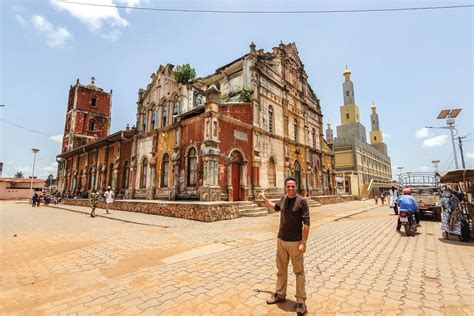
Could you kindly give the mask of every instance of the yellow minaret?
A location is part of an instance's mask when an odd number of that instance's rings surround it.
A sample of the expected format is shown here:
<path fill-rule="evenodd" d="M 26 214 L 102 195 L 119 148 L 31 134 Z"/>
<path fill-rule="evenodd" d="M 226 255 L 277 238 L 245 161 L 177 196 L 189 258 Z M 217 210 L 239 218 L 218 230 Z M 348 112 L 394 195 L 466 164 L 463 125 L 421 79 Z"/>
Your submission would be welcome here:
<path fill-rule="evenodd" d="M 383 136 L 382 132 L 379 127 L 379 120 L 377 112 L 377 108 L 373 101 L 371 108 L 372 111 L 371 116 L 371 125 L 370 138 L 370 142 L 372 145 L 379 144 L 383 143 Z"/>
<path fill-rule="evenodd" d="M 344 105 L 340 107 L 341 123 L 343 125 L 353 124 L 361 122 L 360 121 L 359 109 L 355 102 L 354 93 L 354 89 L 352 81 L 350 79 L 351 72 L 346 65 L 346 69 L 343 73 L 345 80 L 343 84 L 344 101 Z"/>

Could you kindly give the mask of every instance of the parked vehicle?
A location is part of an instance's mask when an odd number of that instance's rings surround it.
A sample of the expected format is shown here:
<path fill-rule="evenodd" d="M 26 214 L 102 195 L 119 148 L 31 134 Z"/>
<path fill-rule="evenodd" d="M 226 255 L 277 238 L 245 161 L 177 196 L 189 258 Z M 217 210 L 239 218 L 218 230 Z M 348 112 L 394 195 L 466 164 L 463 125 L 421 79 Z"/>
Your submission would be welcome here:
<path fill-rule="evenodd" d="M 412 190 L 412 196 L 416 199 L 421 217 L 430 217 L 437 221 L 441 221 L 441 208 L 436 204 L 440 197 L 437 178 L 434 173 L 426 172 L 408 172 L 400 175 L 400 185 L 403 187 L 410 187 Z"/>

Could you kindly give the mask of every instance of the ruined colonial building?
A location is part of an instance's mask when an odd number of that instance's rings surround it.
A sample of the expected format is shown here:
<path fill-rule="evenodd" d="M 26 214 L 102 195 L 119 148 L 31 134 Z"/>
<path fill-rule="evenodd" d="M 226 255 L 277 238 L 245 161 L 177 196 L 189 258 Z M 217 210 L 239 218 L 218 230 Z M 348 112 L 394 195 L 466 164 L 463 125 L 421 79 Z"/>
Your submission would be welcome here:
<path fill-rule="evenodd" d="M 329 143 L 333 145 L 335 156 L 335 167 L 338 178 L 341 179 L 340 193 L 367 196 L 376 191 L 388 188 L 388 181 L 392 178 L 391 169 L 391 162 L 379 123 L 379 118 L 376 105 L 373 103 L 371 107 L 371 120 L 370 143 L 367 142 L 365 126 L 360 121 L 360 114 L 358 105 L 355 103 L 354 88 L 353 83 L 350 78 L 352 72 L 346 67 L 344 72 L 343 93 L 344 103 L 340 108 L 340 113 L 341 125 L 337 126 L 337 136 L 335 139 L 330 122 L 326 130 L 326 137 Z"/>
<path fill-rule="evenodd" d="M 298 192 L 308 196 L 332 192 L 335 186 L 334 175 L 334 158 L 331 146 L 324 140 L 322 132 L 322 117 L 320 101 L 308 82 L 308 78 L 294 43 L 280 44 L 269 52 L 258 49 L 252 42 L 249 52 L 192 83 L 181 83 L 176 80 L 173 65 L 160 66 L 151 76 L 150 83 L 138 92 L 136 119 L 136 128 L 115 133 L 109 142 L 106 137 L 84 147 L 72 148 L 59 156 L 61 160 L 60 166 L 66 189 L 71 190 L 78 187 L 76 175 L 84 175 L 84 183 L 93 182 L 92 187 L 99 189 L 105 184 L 117 190 L 124 189 L 126 198 L 145 199 L 194 199 L 204 201 L 237 201 L 254 199 L 258 193 L 263 191 L 270 196 L 281 195 L 284 191 L 284 178 L 291 175 L 297 178 Z M 112 158 L 102 159 L 104 148 L 114 148 Z M 130 147 L 130 155 L 120 149 Z M 90 181 L 93 173 L 97 177 Z"/>
<path fill-rule="evenodd" d="M 58 166 L 58 190 L 65 195 L 86 195 L 89 190 L 105 190 L 107 186 L 111 186 L 115 191 L 126 190 L 129 184 L 128 178 L 132 139 L 136 131 L 128 129 L 109 134 L 111 120 L 112 92 L 105 92 L 95 84 L 95 80 L 93 77 L 89 85 L 81 85 L 78 79 L 75 85 L 70 87 L 66 116 L 66 121 L 61 154 L 57 156 Z"/>

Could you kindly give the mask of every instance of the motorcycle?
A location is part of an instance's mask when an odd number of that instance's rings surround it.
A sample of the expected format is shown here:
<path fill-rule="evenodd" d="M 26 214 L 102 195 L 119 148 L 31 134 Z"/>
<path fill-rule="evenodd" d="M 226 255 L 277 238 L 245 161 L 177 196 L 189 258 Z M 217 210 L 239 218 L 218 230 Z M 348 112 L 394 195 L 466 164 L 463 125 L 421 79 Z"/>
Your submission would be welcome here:
<path fill-rule="evenodd" d="M 404 210 L 399 210 L 399 225 L 403 226 L 405 230 L 406 235 L 409 236 L 415 236 L 416 234 L 417 228 L 418 226 L 415 219 L 413 211 L 412 213 L 411 213 Z"/>

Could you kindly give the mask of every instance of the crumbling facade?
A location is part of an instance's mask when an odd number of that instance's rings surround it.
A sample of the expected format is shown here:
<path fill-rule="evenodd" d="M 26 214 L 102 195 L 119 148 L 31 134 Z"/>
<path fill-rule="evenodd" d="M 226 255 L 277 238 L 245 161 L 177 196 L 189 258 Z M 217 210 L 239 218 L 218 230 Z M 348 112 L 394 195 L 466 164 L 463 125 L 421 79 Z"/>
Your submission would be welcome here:
<path fill-rule="evenodd" d="M 192 84 L 180 84 L 175 79 L 172 65 L 161 66 L 151 77 L 151 81 L 147 88 L 139 91 L 137 106 L 137 125 L 138 133 L 134 138 L 131 161 L 131 185 L 127 193 L 128 197 L 152 199 L 161 198 L 177 199 L 224 200 L 234 201 L 253 199 L 261 190 L 270 195 L 283 194 L 284 178 L 290 175 L 296 176 L 300 193 L 304 195 L 323 193 L 323 178 L 321 110 L 319 100 L 308 83 L 308 79 L 294 43 L 281 44 L 270 52 L 258 51 L 252 42 L 249 53 L 218 69 L 211 75 L 201 78 Z"/>
<path fill-rule="evenodd" d="M 322 129 L 322 114 L 319 100 L 308 82 L 308 78 L 294 43 L 280 44 L 269 52 L 259 51 L 252 42 L 249 52 L 192 83 L 181 83 L 176 80 L 173 65 L 160 66 L 151 76 L 150 83 L 138 92 L 136 117 L 136 128 L 115 133 L 113 139 L 107 140 L 111 135 L 83 147 L 65 148 L 60 156 L 60 176 L 63 180 L 63 191 L 92 188 L 103 189 L 107 184 L 118 190 L 125 189 L 125 197 L 137 199 L 189 199 L 205 201 L 237 201 L 255 199 L 258 193 L 263 191 L 269 196 L 279 196 L 284 193 L 284 179 L 291 175 L 297 179 L 298 191 L 305 196 L 330 193 L 333 188 L 334 161 L 332 151 L 323 138 Z M 119 180 L 126 177 L 127 181 Z"/>

